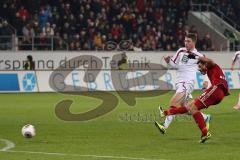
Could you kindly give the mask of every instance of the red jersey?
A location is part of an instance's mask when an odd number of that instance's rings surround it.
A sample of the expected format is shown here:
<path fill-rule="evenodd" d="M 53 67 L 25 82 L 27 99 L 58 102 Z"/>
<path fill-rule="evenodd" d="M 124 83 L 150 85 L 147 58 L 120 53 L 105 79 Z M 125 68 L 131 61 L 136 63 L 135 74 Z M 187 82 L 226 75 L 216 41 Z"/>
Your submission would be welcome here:
<path fill-rule="evenodd" d="M 221 85 L 223 88 L 225 94 L 227 95 L 229 94 L 228 89 L 228 84 L 226 80 L 225 76 L 221 68 L 216 64 L 212 65 L 214 66 L 207 66 L 207 75 L 213 87 L 215 84 L 216 86 Z"/>

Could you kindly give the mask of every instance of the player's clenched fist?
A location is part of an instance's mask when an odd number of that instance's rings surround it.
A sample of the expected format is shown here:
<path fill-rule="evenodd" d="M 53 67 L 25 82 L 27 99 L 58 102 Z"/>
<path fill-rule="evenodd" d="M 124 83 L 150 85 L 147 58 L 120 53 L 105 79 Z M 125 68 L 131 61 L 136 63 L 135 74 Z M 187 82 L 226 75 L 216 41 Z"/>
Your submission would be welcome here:
<path fill-rule="evenodd" d="M 164 61 L 167 63 L 169 63 L 171 58 L 171 56 L 166 56 L 168 57 L 163 57 Z"/>

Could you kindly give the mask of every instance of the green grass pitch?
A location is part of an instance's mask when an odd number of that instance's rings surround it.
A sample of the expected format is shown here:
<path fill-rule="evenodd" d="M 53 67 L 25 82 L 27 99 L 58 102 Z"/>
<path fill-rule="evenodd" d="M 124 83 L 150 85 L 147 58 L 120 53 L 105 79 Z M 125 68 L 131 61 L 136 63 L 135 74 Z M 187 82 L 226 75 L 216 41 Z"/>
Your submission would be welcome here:
<path fill-rule="evenodd" d="M 155 159 L 164 160 L 207 160 L 205 159 L 218 160 L 222 159 L 231 160 L 235 160 L 240 159 L 239 149 L 240 143 L 240 112 L 231 108 L 238 101 L 238 90 L 233 90 L 231 95 L 225 98 L 222 103 L 203 111 L 203 112 L 212 114 L 213 118 L 210 128 L 212 135 L 211 139 L 205 144 L 199 144 L 200 132 L 193 119 L 189 116 L 179 116 L 173 123 L 168 130 L 166 135 L 161 135 L 154 125 L 153 120 L 158 119 L 157 104 L 162 104 L 166 109 L 170 98 L 175 92 L 170 92 L 164 95 L 147 98 L 137 98 L 137 104 L 131 107 L 118 97 L 119 103 L 117 107 L 111 112 L 101 117 L 84 122 L 67 122 L 57 118 L 54 111 L 56 103 L 64 99 L 73 99 L 74 103 L 70 110 L 75 113 L 87 111 L 93 109 L 89 106 L 95 106 L 102 101 L 84 96 L 73 96 L 54 93 L 4 94 L 0 95 L 1 108 L 0 113 L 0 139 L 6 139 L 14 143 L 15 147 L 5 152 L 0 152 L 0 159 L 7 160 L 75 160 L 116 159 L 151 160 Z M 29 122 L 37 128 L 37 136 L 28 140 L 21 135 L 21 127 Z M 4 148 L 7 144 L 0 140 L 0 149 Z M 195 97 L 200 94 L 200 91 L 195 91 L 193 95 Z"/>

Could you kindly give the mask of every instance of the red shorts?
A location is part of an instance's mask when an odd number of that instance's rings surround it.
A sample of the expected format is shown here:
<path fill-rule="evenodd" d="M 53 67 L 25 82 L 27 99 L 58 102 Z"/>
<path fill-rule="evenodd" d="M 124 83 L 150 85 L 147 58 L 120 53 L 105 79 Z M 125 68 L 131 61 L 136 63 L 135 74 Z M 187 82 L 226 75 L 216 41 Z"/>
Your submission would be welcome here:
<path fill-rule="evenodd" d="M 196 98 L 194 103 L 195 105 L 196 107 L 197 105 L 198 110 L 205 108 L 207 108 L 212 105 L 215 105 L 221 102 L 225 95 L 223 88 L 221 85 L 216 85 L 218 86 L 214 85 L 216 86 L 212 86 L 208 89 L 201 95 L 197 98 Z"/>

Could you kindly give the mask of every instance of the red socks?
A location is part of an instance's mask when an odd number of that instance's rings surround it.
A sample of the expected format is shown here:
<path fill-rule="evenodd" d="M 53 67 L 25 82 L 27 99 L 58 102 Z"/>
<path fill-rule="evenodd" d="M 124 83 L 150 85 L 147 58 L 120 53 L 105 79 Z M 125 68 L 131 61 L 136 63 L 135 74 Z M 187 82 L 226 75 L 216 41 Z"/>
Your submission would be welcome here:
<path fill-rule="evenodd" d="M 187 107 L 179 107 L 179 108 L 175 106 L 171 106 L 170 109 L 169 109 L 165 111 L 164 112 L 164 113 L 166 116 L 169 115 L 182 114 L 187 112 L 189 111 L 185 108 Z"/>
<path fill-rule="evenodd" d="M 202 133 L 202 136 L 206 136 L 208 131 L 207 130 L 205 122 L 203 117 L 201 113 L 202 112 L 195 112 L 197 113 L 193 114 L 193 119 L 194 117 L 195 121 L 198 125 L 198 126 L 200 129 Z M 188 112 L 187 108 L 185 107 L 179 107 L 179 108 L 175 106 L 171 106 L 170 109 L 169 109 L 165 111 L 164 112 L 165 116 L 178 114 L 182 114 Z"/>
<path fill-rule="evenodd" d="M 198 126 L 200 129 L 202 133 L 202 136 L 206 136 L 207 134 L 207 130 L 205 122 L 203 117 L 201 113 L 199 112 L 195 112 L 197 113 L 193 114 L 193 116 L 195 120 L 195 121 L 198 125 Z"/>

